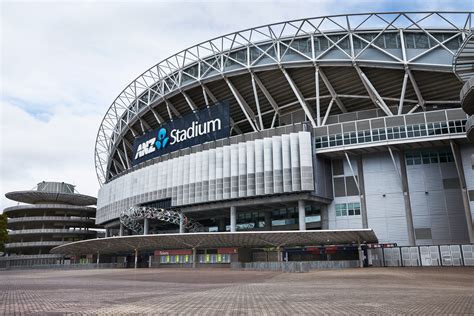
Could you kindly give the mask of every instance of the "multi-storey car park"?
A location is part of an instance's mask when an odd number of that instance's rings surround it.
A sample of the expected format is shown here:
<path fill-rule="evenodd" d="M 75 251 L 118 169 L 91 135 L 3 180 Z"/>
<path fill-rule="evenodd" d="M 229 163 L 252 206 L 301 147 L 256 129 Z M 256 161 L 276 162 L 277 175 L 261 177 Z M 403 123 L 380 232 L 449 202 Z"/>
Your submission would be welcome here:
<path fill-rule="evenodd" d="M 96 169 L 100 184 L 96 223 L 106 227 L 109 238 L 57 247 L 53 252 L 87 253 L 92 251 L 116 253 L 139 252 L 155 255 L 154 262 L 224 262 L 225 247 L 235 247 L 241 261 L 269 259 L 272 248 L 279 259 L 323 258 L 324 248 L 310 251 L 303 246 L 337 245 L 334 257 L 348 258 L 353 245 L 376 243 L 410 246 L 396 254 L 381 252 L 371 256 L 408 264 L 439 264 L 449 256 L 454 262 L 460 258 L 472 264 L 474 188 L 474 147 L 466 136 L 466 125 L 473 130 L 460 103 L 461 88 L 472 72 L 472 12 L 395 12 L 328 16 L 290 21 L 261 26 L 221 36 L 186 49 L 158 63 L 133 80 L 112 103 L 99 128 L 95 149 Z"/>
<path fill-rule="evenodd" d="M 0 257 L 0 266 L 27 266 L 53 264 L 63 261 L 63 256 L 59 254 L 49 254 L 50 250 L 57 246 L 76 241 L 98 237 L 95 222 L 96 208 L 91 206 L 96 204 L 96 198 L 77 193 L 73 185 L 62 182 L 43 182 L 37 184 L 34 189 L 25 191 L 14 191 L 5 194 L 8 199 L 19 202 L 17 206 L 7 207 L 4 211 L 8 218 L 8 242 L 5 246 L 8 257 Z"/>

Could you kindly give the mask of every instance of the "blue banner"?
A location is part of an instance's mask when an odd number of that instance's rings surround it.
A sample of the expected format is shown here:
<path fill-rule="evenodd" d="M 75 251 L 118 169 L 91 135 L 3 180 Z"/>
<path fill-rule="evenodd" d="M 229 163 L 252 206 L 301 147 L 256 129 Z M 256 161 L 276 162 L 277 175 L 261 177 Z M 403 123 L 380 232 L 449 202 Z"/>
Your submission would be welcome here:
<path fill-rule="evenodd" d="M 184 116 L 162 125 L 158 128 L 141 136 L 136 137 L 133 146 L 133 160 L 132 164 L 135 165 L 170 152 L 215 140 L 225 138 L 230 136 L 230 125 L 229 106 L 227 102 L 223 102 Z"/>

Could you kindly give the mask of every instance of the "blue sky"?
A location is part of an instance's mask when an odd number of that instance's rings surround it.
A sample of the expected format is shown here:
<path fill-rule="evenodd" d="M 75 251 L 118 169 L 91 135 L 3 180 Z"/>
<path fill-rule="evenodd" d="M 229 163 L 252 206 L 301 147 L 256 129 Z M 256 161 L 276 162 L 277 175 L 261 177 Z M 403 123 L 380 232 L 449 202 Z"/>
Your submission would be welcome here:
<path fill-rule="evenodd" d="M 361 12 L 388 11 L 473 10 L 473 1 L 334 1 L 191 1 L 185 2 L 165 1 L 4 1 L 0 2 L 0 60 L 0 190 L 1 196 L 0 211 L 6 206 L 14 204 L 4 198 L 5 192 L 32 188 L 36 183 L 45 180 L 75 183 L 81 193 L 96 195 L 99 187 L 95 174 L 93 157 L 96 133 L 102 118 L 110 104 L 126 85 L 146 69 L 169 56 L 196 43 L 227 33 L 259 25 L 304 17 Z"/>

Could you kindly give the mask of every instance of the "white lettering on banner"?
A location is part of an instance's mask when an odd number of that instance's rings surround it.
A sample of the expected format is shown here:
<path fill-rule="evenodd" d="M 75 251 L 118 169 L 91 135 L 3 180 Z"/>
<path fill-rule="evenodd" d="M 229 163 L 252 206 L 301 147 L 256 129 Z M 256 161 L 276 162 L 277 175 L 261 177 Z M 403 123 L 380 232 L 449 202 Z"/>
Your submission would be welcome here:
<path fill-rule="evenodd" d="M 135 158 L 136 159 L 144 156 L 155 151 L 155 144 L 156 138 L 154 137 L 139 145 L 137 151 Z"/>
<path fill-rule="evenodd" d="M 220 119 L 214 119 L 216 120 L 209 121 L 199 124 L 198 121 L 193 121 L 190 127 L 186 129 L 173 129 L 170 134 L 171 140 L 170 145 L 184 141 L 199 136 L 207 134 L 211 132 L 214 132 L 221 129 L 221 124 L 222 124 Z"/>

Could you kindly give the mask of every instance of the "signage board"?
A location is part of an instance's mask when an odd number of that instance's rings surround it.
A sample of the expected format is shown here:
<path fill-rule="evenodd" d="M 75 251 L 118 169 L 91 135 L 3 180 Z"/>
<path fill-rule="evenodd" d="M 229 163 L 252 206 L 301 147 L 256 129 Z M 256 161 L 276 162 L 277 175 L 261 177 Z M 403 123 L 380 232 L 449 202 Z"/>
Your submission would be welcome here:
<path fill-rule="evenodd" d="M 136 137 L 133 146 L 133 160 L 132 164 L 135 165 L 170 152 L 200 144 L 207 142 L 225 138 L 230 136 L 230 125 L 229 106 L 227 102 L 222 102 L 210 107 L 191 113 L 167 123 L 152 131 L 140 136 Z"/>

